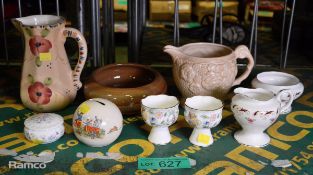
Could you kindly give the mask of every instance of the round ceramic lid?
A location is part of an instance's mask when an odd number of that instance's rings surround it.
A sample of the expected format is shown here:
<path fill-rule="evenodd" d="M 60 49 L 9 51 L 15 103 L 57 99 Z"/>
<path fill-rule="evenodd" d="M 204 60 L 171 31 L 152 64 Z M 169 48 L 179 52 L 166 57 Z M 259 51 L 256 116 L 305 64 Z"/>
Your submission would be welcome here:
<path fill-rule="evenodd" d="M 24 122 L 25 127 L 29 128 L 30 129 L 46 129 L 50 128 L 63 124 L 64 120 L 63 117 L 57 114 L 51 113 L 39 113 L 41 114 L 36 114 L 26 119 Z"/>

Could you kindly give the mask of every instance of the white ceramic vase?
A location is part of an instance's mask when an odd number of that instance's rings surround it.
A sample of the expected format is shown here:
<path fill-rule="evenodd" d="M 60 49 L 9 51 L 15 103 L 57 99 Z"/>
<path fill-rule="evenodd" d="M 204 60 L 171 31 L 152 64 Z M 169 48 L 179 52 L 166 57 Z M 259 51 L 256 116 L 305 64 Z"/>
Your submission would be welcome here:
<path fill-rule="evenodd" d="M 195 97 L 187 98 L 187 100 L 186 98 L 184 115 L 186 120 L 189 124 L 190 126 L 194 128 L 192 133 L 189 139 L 192 144 L 196 145 L 206 147 L 212 144 L 213 144 L 213 139 L 210 128 L 217 126 L 220 122 L 222 118 L 222 114 L 223 104 L 220 100 L 213 97 L 207 96 L 193 96 Z"/>
<path fill-rule="evenodd" d="M 177 119 L 179 114 L 179 108 L 178 110 L 179 102 L 176 97 L 172 96 L 162 95 L 153 95 L 147 97 L 142 100 L 141 113 L 144 120 L 148 125 L 152 126 L 152 128 L 149 135 L 148 140 L 152 143 L 160 145 L 164 145 L 170 142 L 171 140 L 170 132 L 168 127 L 174 123 Z"/>
<path fill-rule="evenodd" d="M 237 94 L 232 98 L 231 107 L 235 118 L 241 126 L 243 130 L 237 131 L 234 135 L 235 139 L 240 143 L 245 145 L 257 147 L 263 147 L 269 144 L 270 138 L 264 131 L 275 122 L 281 112 L 289 108 L 293 100 L 292 92 L 288 90 L 281 91 L 277 96 L 272 92 L 261 88 L 255 89 L 241 88 L 237 88 L 233 91 Z M 289 101 L 287 103 L 283 103 L 281 98 L 286 95 L 290 95 Z"/>

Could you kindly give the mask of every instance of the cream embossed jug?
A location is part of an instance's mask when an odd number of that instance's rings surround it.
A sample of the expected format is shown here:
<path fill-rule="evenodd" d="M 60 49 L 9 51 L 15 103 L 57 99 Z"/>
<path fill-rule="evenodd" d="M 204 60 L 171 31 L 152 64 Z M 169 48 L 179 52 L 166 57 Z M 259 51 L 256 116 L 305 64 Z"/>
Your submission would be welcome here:
<path fill-rule="evenodd" d="M 80 81 L 80 76 L 86 60 L 87 54 L 87 44 L 82 34 L 78 30 L 71 28 L 65 28 L 65 21 L 63 17 L 50 15 L 34 15 L 25 17 L 12 19 L 13 23 L 18 30 L 23 33 L 25 42 L 24 60 L 23 64 L 20 88 L 20 96 L 22 101 L 25 106 L 35 111 L 44 112 L 56 111 L 62 109 L 74 100 L 77 92 L 82 85 Z M 78 44 L 79 54 L 78 62 L 73 71 L 70 66 L 64 46 L 67 37 L 70 37 L 76 40 Z"/>
<path fill-rule="evenodd" d="M 243 45 L 237 47 L 234 51 L 228 47 L 223 45 L 208 43 L 190 43 L 192 44 L 187 44 L 180 47 L 176 47 L 168 45 L 164 47 L 164 52 L 165 52 L 171 55 L 173 62 L 173 74 L 175 83 L 182 94 L 183 98 L 186 98 L 199 95 L 206 96 L 213 96 L 220 99 L 224 99 L 229 90 L 232 86 L 239 85 L 242 81 L 248 77 L 254 65 L 254 60 L 248 48 Z M 248 58 L 248 63 L 245 72 L 236 79 L 237 71 L 236 59 Z"/>

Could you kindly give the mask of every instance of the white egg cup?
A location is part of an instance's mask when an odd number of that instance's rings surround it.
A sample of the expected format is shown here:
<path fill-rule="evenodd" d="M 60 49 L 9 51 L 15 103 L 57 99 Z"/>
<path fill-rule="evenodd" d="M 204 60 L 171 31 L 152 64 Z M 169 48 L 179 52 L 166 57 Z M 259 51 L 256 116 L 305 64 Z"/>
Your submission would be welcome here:
<path fill-rule="evenodd" d="M 204 147 L 206 147 L 213 144 L 213 138 L 211 133 L 211 129 L 219 124 L 222 118 L 222 113 L 223 105 L 222 101 L 213 97 L 209 96 L 195 96 L 187 99 L 186 98 L 184 115 L 186 120 L 190 126 L 194 128 L 192 133 L 189 139 L 192 144 Z"/>
<path fill-rule="evenodd" d="M 148 140 L 152 143 L 160 145 L 164 145 L 170 142 L 171 140 L 171 136 L 168 127 L 173 124 L 177 120 L 179 113 L 179 102 L 176 97 L 172 96 L 162 95 L 154 95 L 146 97 L 142 100 L 141 111 L 142 116 L 145 122 L 150 126 L 152 126 L 152 128 L 149 135 Z"/>
<path fill-rule="evenodd" d="M 289 90 L 292 92 L 293 96 L 293 100 L 295 100 L 301 96 L 304 90 L 304 86 L 303 85 L 298 78 L 293 75 L 286 73 L 282 72 L 270 71 L 268 72 L 263 72 L 258 74 L 256 78 L 252 81 L 252 87 L 255 88 L 261 88 L 272 91 L 275 95 L 276 95 L 283 90 Z M 291 106 L 280 112 L 280 114 L 286 114 L 291 112 L 292 111 L 292 107 Z M 288 102 L 290 97 L 286 95 L 282 97 L 283 103 L 284 105 Z"/>

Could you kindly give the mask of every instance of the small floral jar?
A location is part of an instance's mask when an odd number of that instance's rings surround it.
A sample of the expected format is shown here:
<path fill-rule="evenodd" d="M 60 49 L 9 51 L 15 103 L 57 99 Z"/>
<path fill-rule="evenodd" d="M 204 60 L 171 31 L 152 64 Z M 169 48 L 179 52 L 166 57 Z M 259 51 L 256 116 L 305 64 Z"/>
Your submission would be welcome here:
<path fill-rule="evenodd" d="M 53 142 L 57 140 L 64 135 L 64 127 L 63 123 L 64 123 L 63 117 L 57 114 L 51 113 L 39 113 L 41 114 L 36 114 L 26 119 L 24 123 L 24 134 L 27 139 L 35 143 L 42 144 L 52 143 Z"/>

